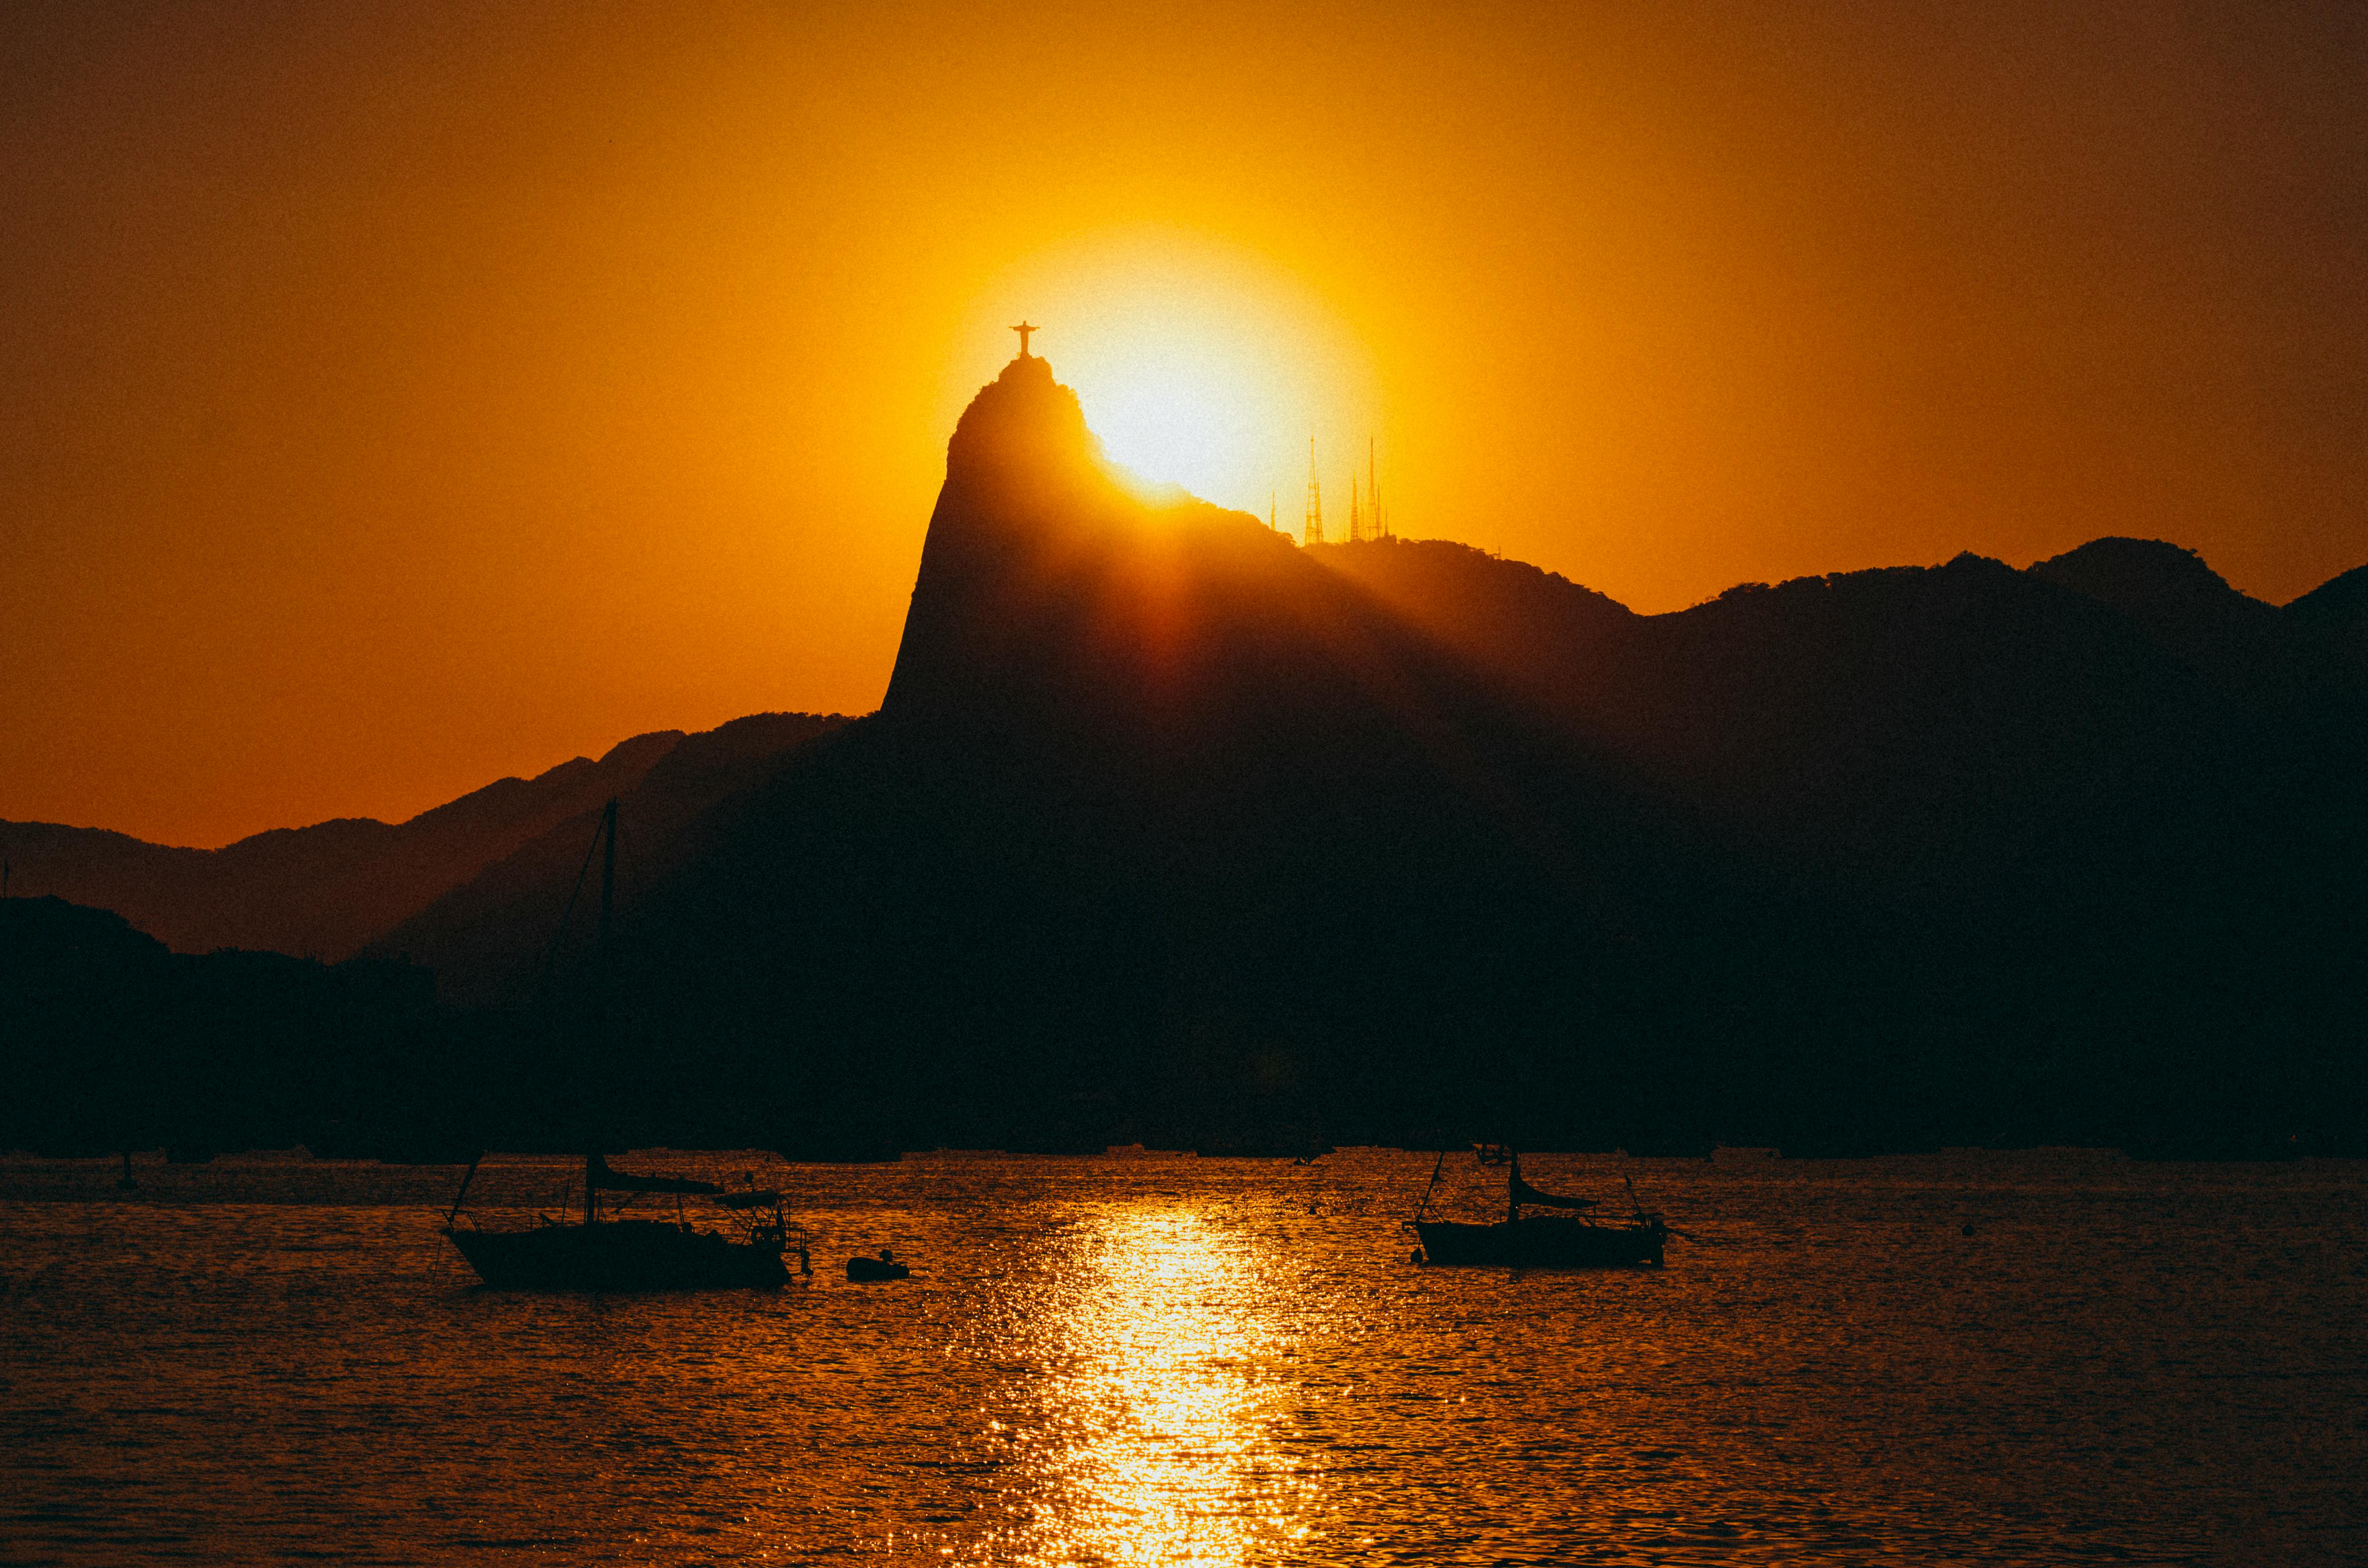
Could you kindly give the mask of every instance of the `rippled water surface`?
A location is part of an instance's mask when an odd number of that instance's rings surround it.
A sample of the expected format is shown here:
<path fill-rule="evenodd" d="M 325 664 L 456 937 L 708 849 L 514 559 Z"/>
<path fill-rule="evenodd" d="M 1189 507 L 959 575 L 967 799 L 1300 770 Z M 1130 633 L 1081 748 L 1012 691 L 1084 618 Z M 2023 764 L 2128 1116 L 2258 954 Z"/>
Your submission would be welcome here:
<path fill-rule="evenodd" d="M 2076 1153 L 1721 1165 L 1578 1156 L 1524 1160 L 1532 1181 L 1616 1194 L 1623 1174 L 1687 1232 L 1664 1270 L 1571 1273 L 1416 1268 L 1398 1225 L 1431 1169 L 1429 1156 L 1353 1150 L 1317 1163 L 921 1156 L 883 1167 L 782 1167 L 769 1156 L 640 1156 L 619 1165 L 781 1181 L 817 1241 L 814 1281 L 773 1291 L 592 1297 L 483 1290 L 436 1233 L 455 1172 L 316 1163 L 135 1165 L 140 1190 L 119 1198 L 103 1165 L 0 1164 L 0 1558 L 9 1562 L 649 1562 L 864 1560 L 919 1563 L 1620 1562 L 2334 1562 L 2368 1561 L 2368 1165 L 2152 1166 Z M 548 1204 L 568 1179 L 560 1162 L 490 1162 L 479 1187 L 496 1209 Z M 916 1265 L 911 1282 L 850 1286 L 822 1267 L 887 1244 Z M 1452 1163 L 1451 1201 L 1480 1208 L 1485 1174 Z"/>

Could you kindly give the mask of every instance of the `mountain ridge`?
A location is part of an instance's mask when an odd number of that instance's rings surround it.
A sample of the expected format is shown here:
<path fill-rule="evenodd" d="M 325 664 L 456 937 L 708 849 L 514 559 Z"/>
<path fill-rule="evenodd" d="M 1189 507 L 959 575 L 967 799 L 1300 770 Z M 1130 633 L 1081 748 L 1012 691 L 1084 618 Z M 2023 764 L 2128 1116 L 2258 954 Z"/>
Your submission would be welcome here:
<path fill-rule="evenodd" d="M 1460 1129 L 1539 1146 L 1705 1148 L 1709 1140 L 1834 1150 L 1974 1143 L 2354 1137 L 2364 1124 L 2358 1058 L 2368 812 L 2351 782 L 2368 764 L 2368 708 L 2340 589 L 2275 608 L 2239 596 L 2196 557 L 2161 541 L 2103 540 L 2021 571 L 1986 557 L 1745 585 L 1669 615 L 1641 616 L 1563 577 L 1439 540 L 1301 547 L 1246 514 L 1132 489 L 1106 464 L 1075 395 L 1025 355 L 980 392 L 953 431 L 887 697 L 873 716 L 764 715 L 675 742 L 625 790 L 614 941 L 594 962 L 586 921 L 556 930 L 586 868 L 597 803 L 563 812 L 409 915 L 364 950 L 433 964 L 448 1003 L 429 1055 L 472 1064 L 468 1100 L 489 1138 L 767 1145 L 788 1125 L 873 1127 L 922 1146 L 1097 1146 L 1094 1140 L 1240 1142 L 1283 1126 L 1397 1142 Z"/>
<path fill-rule="evenodd" d="M 366 818 L 339 818 L 298 828 L 270 829 L 211 851 L 157 846 L 107 830 L 33 823 L 0 823 L 0 844 L 13 865 L 12 892 L 30 897 L 54 893 L 74 903 L 114 910 L 177 952 L 241 949 L 341 960 L 448 889 L 564 817 L 630 787 L 684 738 L 680 731 L 660 731 L 622 740 L 597 759 L 575 757 L 530 778 L 507 777 L 394 824 Z"/>

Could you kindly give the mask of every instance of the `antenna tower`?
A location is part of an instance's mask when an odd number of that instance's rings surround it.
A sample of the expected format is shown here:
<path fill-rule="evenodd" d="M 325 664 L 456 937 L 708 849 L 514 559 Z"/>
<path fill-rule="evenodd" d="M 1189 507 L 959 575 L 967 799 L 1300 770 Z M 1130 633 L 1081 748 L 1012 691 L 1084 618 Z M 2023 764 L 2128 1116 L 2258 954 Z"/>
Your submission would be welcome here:
<path fill-rule="evenodd" d="M 1351 510 L 1349 535 L 1350 542 L 1360 542 L 1366 536 L 1365 519 L 1360 512 L 1358 487 L 1358 478 L 1351 469 Z"/>
<path fill-rule="evenodd" d="M 1380 500 L 1374 439 L 1369 436 L 1369 470 L 1366 492 L 1366 506 L 1372 536 L 1376 539 L 1385 539 L 1391 537 L 1385 523 Z"/>
<path fill-rule="evenodd" d="M 1310 436 L 1310 472 L 1303 543 L 1312 545 L 1325 542 L 1320 499 L 1320 487 L 1315 466 L 1315 439 Z"/>

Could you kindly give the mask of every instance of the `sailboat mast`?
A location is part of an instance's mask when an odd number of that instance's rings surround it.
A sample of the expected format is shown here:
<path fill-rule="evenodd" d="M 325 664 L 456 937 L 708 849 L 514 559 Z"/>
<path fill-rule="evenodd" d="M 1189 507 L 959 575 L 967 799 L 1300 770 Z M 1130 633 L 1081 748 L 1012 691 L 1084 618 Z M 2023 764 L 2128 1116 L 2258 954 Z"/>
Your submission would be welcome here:
<path fill-rule="evenodd" d="M 612 797 L 606 804 L 602 829 L 605 841 L 599 920 L 598 931 L 598 951 L 605 960 L 609 943 L 614 894 L 618 801 Z"/>
<path fill-rule="evenodd" d="M 606 962 L 608 957 L 614 897 L 618 801 L 612 797 L 605 806 L 601 832 L 603 846 L 601 897 L 596 949 L 601 984 L 605 989 L 608 980 Z M 600 1156 L 588 1152 L 586 1158 L 585 1220 L 587 1226 L 598 1221 L 596 1168 Z"/>

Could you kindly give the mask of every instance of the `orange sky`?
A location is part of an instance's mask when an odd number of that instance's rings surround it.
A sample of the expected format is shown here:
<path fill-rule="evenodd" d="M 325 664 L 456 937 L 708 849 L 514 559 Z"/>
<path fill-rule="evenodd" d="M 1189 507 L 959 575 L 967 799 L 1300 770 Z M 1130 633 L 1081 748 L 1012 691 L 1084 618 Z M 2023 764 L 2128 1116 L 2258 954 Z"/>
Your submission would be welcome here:
<path fill-rule="evenodd" d="M 2280 602 L 2368 556 L 2368 14 L 2356 6 L 10 6 L 0 31 L 0 818 L 60 820 L 196 845 L 344 813 L 399 818 L 506 773 L 533 771 L 646 728 L 701 728 L 756 709 L 869 710 L 883 690 L 952 415 L 1013 349 L 1002 324 L 1028 313 L 1057 373 L 1144 437 L 1167 398 L 1211 427 L 1177 450 L 1223 501 L 1299 511 L 1309 429 L 1326 453 L 1326 514 L 1343 517 L 1349 449 L 1376 436 L 1399 529 L 1502 548 L 1651 611 L 1685 606 L 1734 582 L 1986 552 L 2020 564 L 2111 531 L 2188 543 L 2242 588 Z"/>

